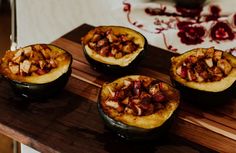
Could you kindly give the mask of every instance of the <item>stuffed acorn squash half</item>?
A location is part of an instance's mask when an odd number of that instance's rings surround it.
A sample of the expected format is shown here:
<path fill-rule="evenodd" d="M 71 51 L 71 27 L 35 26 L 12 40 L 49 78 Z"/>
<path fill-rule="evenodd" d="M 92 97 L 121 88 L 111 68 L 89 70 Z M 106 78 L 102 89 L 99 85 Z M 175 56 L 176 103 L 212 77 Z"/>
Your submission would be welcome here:
<path fill-rule="evenodd" d="M 144 51 L 147 45 L 147 41 L 145 37 L 140 33 L 134 30 L 125 27 L 115 26 L 99 26 L 90 31 L 82 38 L 82 42 L 84 53 L 86 58 L 92 66 L 96 68 L 105 72 L 110 71 L 119 73 L 128 70 L 132 70 L 142 58 L 144 55 Z"/>
<path fill-rule="evenodd" d="M 25 97 L 36 98 L 44 98 L 56 93 L 62 89 L 66 84 L 68 80 L 71 73 L 71 69 L 72 57 L 69 53 L 64 50 L 53 45 L 39 44 L 35 44 L 19 49 L 15 51 L 6 51 L 6 52 L 3 58 L 1 58 L 0 72 L 3 77 L 7 79 L 7 80 L 13 88 L 15 92 Z"/>
<path fill-rule="evenodd" d="M 108 127 L 117 134 L 122 137 L 128 139 L 132 140 L 145 139 L 151 139 L 159 137 L 167 128 L 171 117 L 178 106 L 180 101 L 179 96 L 179 92 L 168 84 L 154 79 L 146 76 L 133 75 L 124 77 L 118 79 L 113 82 L 103 85 L 101 91 L 98 104 L 98 109 L 100 114 Z"/>
<path fill-rule="evenodd" d="M 195 101 L 197 103 L 204 103 L 205 105 L 212 104 L 216 104 L 220 102 L 225 102 L 227 98 L 230 98 L 235 92 L 236 68 L 236 57 L 226 52 L 221 51 L 213 48 L 198 48 L 189 51 L 177 57 L 173 57 L 171 60 L 171 66 L 170 73 L 172 80 L 173 78 L 174 84 L 181 90 L 179 91 L 183 93 L 183 97 L 190 97 L 191 101 Z"/>

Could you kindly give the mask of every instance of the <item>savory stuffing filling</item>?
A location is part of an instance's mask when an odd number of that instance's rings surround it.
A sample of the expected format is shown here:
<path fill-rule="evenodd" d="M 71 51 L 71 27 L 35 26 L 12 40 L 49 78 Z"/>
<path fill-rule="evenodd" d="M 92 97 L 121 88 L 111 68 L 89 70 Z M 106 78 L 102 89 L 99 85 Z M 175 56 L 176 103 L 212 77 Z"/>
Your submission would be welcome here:
<path fill-rule="evenodd" d="M 47 73 L 51 71 L 53 69 L 57 67 L 58 67 L 58 63 L 63 60 L 63 56 L 59 56 L 63 54 L 53 51 L 46 45 L 34 45 L 24 48 L 22 48 L 14 52 L 15 51 L 7 51 L 1 61 L 2 68 L 3 66 L 5 70 L 5 71 L 9 72 L 15 75 L 26 76 L 42 75 Z"/>
<path fill-rule="evenodd" d="M 108 87 L 109 95 L 104 102 L 104 103 L 106 107 L 114 109 L 120 113 L 124 113 L 133 115 L 138 116 L 143 116 L 150 115 L 158 111 L 159 110 L 164 108 L 168 100 L 174 93 L 170 87 L 166 83 L 155 81 L 157 80 L 135 80 L 127 79 L 123 81 L 123 85 L 119 86 L 119 88 L 116 88 L 114 92 L 112 89 Z"/>
<path fill-rule="evenodd" d="M 232 67 L 228 60 L 224 58 L 223 53 L 222 51 L 214 50 L 214 48 L 209 48 L 204 52 L 200 50 L 198 50 L 196 54 L 192 55 L 185 59 L 181 65 L 177 67 L 176 72 L 180 77 L 188 81 L 201 82 L 209 82 L 218 81 L 225 77 L 231 72 L 232 68 Z"/>
<path fill-rule="evenodd" d="M 139 45 L 134 43 L 134 37 L 127 36 L 129 35 L 127 34 L 115 34 L 113 30 L 111 29 L 104 30 L 98 29 L 97 29 L 94 34 L 92 38 L 89 40 L 88 45 L 89 47 L 95 51 L 100 55 L 106 57 L 113 57 L 117 59 L 121 58 L 126 55 L 129 54 L 133 53 L 135 51 L 139 48 Z"/>

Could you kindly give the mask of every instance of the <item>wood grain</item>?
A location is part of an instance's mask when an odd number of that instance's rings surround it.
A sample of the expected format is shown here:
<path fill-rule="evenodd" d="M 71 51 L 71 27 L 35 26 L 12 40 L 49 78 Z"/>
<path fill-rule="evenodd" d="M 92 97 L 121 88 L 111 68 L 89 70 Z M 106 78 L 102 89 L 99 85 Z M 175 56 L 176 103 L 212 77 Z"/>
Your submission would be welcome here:
<path fill-rule="evenodd" d="M 0 78 L 0 111 L 2 115 L 0 115 L 0 132 L 39 151 L 52 153 L 63 152 L 67 153 L 90 152 L 96 152 L 100 153 L 107 152 L 125 152 L 129 153 L 136 152 L 158 152 L 162 148 L 171 149 L 167 152 L 178 152 L 173 148 L 177 148 L 184 152 L 192 152 L 196 151 L 203 152 L 215 152 L 212 150 L 227 152 L 234 152 L 236 144 L 235 137 L 235 106 L 236 101 L 234 100 L 226 106 L 209 110 L 204 110 L 195 107 L 184 101 L 181 105 L 169 133 L 167 133 L 166 138 L 160 141 L 154 141 L 147 143 L 129 142 L 122 140 L 105 128 L 103 123 L 97 111 L 97 104 L 98 96 L 101 87 L 104 82 L 110 82 L 118 77 L 111 74 L 104 74 L 94 70 L 84 58 L 81 45 L 79 43 L 81 35 L 91 28 L 91 26 L 83 25 L 65 36 L 54 41 L 53 44 L 65 49 L 73 55 L 72 74 L 66 87 L 62 92 L 55 96 L 48 99 L 41 99 L 35 100 L 23 99 L 14 94 L 6 82 Z M 168 68 L 169 64 L 167 61 L 176 54 L 168 52 L 149 46 L 147 59 L 141 62 L 139 67 L 131 74 L 141 74 L 150 76 L 171 83 L 168 73 Z"/>
<path fill-rule="evenodd" d="M 195 139 L 196 136 L 204 134 L 205 131 L 211 131 L 210 135 L 207 140 L 215 142 L 216 137 L 219 144 L 221 139 L 225 139 L 229 141 L 231 145 L 229 145 L 222 150 L 232 151 L 235 148 L 231 147 L 236 144 L 236 128 L 235 130 L 236 122 L 232 114 L 227 113 L 227 109 L 215 108 L 215 110 L 203 110 L 200 108 L 196 108 L 185 102 L 181 106 L 178 118 L 181 120 L 188 123 L 196 128 L 204 129 L 205 130 L 194 131 L 196 135 L 184 135 L 188 139 L 198 143 L 199 139 Z M 106 76 L 103 77 L 104 74 L 100 74 L 92 69 L 90 67 L 84 57 L 83 53 L 76 53 L 80 54 L 80 58 L 75 57 L 74 60 L 76 70 L 81 72 L 85 69 L 90 74 L 86 75 L 81 73 L 76 73 L 82 78 L 86 78 L 88 83 L 92 82 L 92 84 L 95 83 L 98 88 L 102 83 L 106 80 L 113 80 Z M 141 74 L 148 75 L 166 82 L 171 83 L 170 79 L 166 72 L 167 72 L 168 64 L 164 64 L 162 68 L 150 66 L 152 64 L 144 64 L 146 65 L 141 64 L 141 66 L 135 71 L 137 74 Z M 52 43 L 67 50 L 71 50 L 73 55 L 76 51 L 79 52 L 83 52 L 81 46 L 77 43 L 70 40 L 63 38 L 61 38 Z M 205 145 L 210 148 L 220 151 L 222 151 L 218 149 L 219 146 L 215 144 L 205 142 L 201 145 Z M 161 57 L 162 59 L 167 61 L 171 57 Z M 175 126 L 180 126 L 182 131 L 182 125 L 177 122 Z M 177 132 L 173 132 L 178 135 L 182 135 L 182 133 Z M 145 62 L 149 62 L 149 60 L 145 60 Z M 69 45 L 63 45 L 65 44 L 71 44 Z M 107 78 L 105 80 L 103 78 Z M 235 102 L 231 103 L 234 104 Z M 222 115 L 227 114 L 229 115 Z M 186 128 L 188 127 L 183 127 Z"/>

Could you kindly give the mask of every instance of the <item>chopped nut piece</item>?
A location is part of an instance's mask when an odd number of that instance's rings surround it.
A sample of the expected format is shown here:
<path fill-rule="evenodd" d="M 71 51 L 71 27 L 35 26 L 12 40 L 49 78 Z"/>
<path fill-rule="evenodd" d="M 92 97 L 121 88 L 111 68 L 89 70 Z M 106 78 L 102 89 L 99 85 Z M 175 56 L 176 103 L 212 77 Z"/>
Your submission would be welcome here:
<path fill-rule="evenodd" d="M 200 72 L 199 75 L 203 78 L 205 79 L 203 80 L 207 80 L 209 75 L 208 76 L 208 72 L 206 71 L 202 71 L 204 72 Z"/>
<path fill-rule="evenodd" d="M 131 109 L 127 107 L 125 109 L 125 113 L 130 114 L 134 114 L 134 111 Z"/>
<path fill-rule="evenodd" d="M 57 66 L 57 64 L 55 60 L 51 59 L 50 58 L 49 64 L 50 64 L 52 68 L 56 68 Z"/>
<path fill-rule="evenodd" d="M 129 43 L 125 45 L 124 44 L 122 51 L 126 53 L 130 53 L 135 50 L 136 50 L 136 46 L 134 45 L 135 44 Z"/>
<path fill-rule="evenodd" d="M 40 45 L 34 45 L 35 50 L 40 50 L 44 48 Z"/>
<path fill-rule="evenodd" d="M 161 91 L 165 91 L 169 90 L 169 86 L 166 84 L 162 82 L 160 82 L 159 85 L 159 87 Z"/>
<path fill-rule="evenodd" d="M 213 70 L 213 75 L 218 76 L 216 77 L 221 77 L 222 78 L 223 77 L 223 73 L 219 67 L 215 67 Z"/>
<path fill-rule="evenodd" d="M 122 55 L 123 57 L 122 52 L 117 52 L 119 53 L 115 54 L 115 58 L 118 59 L 122 57 Z"/>
<path fill-rule="evenodd" d="M 124 42 L 129 41 L 129 39 L 127 35 L 122 34 L 120 37 L 121 41 Z"/>
<path fill-rule="evenodd" d="M 109 51 L 109 46 L 106 46 L 102 48 L 99 52 L 100 55 L 102 56 L 106 56 L 106 55 Z"/>
<path fill-rule="evenodd" d="M 136 105 L 135 106 L 137 113 L 138 116 L 142 115 L 142 109 L 140 108 Z"/>
<path fill-rule="evenodd" d="M 111 52 L 112 55 L 114 55 L 119 51 L 114 47 L 112 47 Z"/>
<path fill-rule="evenodd" d="M 96 43 L 92 42 L 89 42 L 88 45 L 89 47 L 95 50 L 96 50 Z"/>
<path fill-rule="evenodd" d="M 96 42 L 101 39 L 101 36 L 98 34 L 94 34 L 93 39 L 92 37 L 91 42 Z"/>
<path fill-rule="evenodd" d="M 38 67 L 32 64 L 29 71 L 30 73 L 34 72 L 38 70 Z"/>
<path fill-rule="evenodd" d="M 196 76 L 195 75 L 191 70 L 187 70 L 187 74 L 188 78 L 189 81 L 193 81 L 196 80 Z"/>
<path fill-rule="evenodd" d="M 112 43 L 118 41 L 118 38 L 113 34 L 111 33 L 106 36 L 110 43 L 111 42 Z"/>
<path fill-rule="evenodd" d="M 40 50 L 43 55 L 46 59 L 49 59 L 50 57 L 50 50 L 48 49 L 44 49 Z"/>
<path fill-rule="evenodd" d="M 39 69 L 35 72 L 39 75 L 47 74 L 45 73 L 47 72 L 41 69 Z"/>
<path fill-rule="evenodd" d="M 198 58 L 196 56 L 192 55 L 188 57 L 188 61 L 193 64 L 195 64 L 197 62 Z"/>
<path fill-rule="evenodd" d="M 222 57 L 223 52 L 221 51 L 215 51 L 214 54 L 213 60 L 216 61 L 220 60 Z"/>
<path fill-rule="evenodd" d="M 102 47 L 107 45 L 108 44 L 108 40 L 105 38 L 100 40 L 97 42 L 97 47 Z"/>
<path fill-rule="evenodd" d="M 159 86 L 158 84 L 156 84 L 152 85 L 149 89 L 149 93 L 152 95 L 156 95 L 155 94 L 160 91 Z"/>
<path fill-rule="evenodd" d="M 44 67 L 46 64 L 46 62 L 42 60 L 40 60 L 39 63 L 40 68 L 43 69 L 44 69 Z"/>
<path fill-rule="evenodd" d="M 212 58 L 214 55 L 214 47 L 210 47 L 212 48 L 207 49 L 206 54 L 206 56 Z"/>
<path fill-rule="evenodd" d="M 121 104 L 122 103 L 126 105 L 130 104 L 129 103 L 129 97 L 127 97 L 123 100 L 122 100 Z"/>
<path fill-rule="evenodd" d="M 153 96 L 154 101 L 159 102 L 163 102 L 165 100 L 165 96 L 160 92 L 158 92 L 154 95 Z"/>

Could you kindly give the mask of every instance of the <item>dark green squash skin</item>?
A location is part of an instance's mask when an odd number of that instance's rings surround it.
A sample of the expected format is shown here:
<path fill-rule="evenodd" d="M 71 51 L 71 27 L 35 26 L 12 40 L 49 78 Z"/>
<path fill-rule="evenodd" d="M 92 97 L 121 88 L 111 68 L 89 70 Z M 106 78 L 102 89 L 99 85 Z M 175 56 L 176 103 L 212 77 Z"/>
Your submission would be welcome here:
<path fill-rule="evenodd" d="M 43 99 L 48 98 L 55 95 L 59 92 L 64 88 L 68 81 L 72 71 L 71 67 L 73 59 L 72 55 L 68 52 L 61 48 L 57 46 L 51 44 L 49 45 L 54 46 L 64 51 L 69 55 L 71 60 L 69 64 L 67 72 L 62 74 L 60 77 L 53 81 L 46 83 L 41 84 L 33 83 L 22 82 L 14 80 L 9 79 L 8 77 L 3 75 L 3 78 L 9 83 L 13 90 L 16 94 L 25 98 L 34 99 Z M 34 45 L 36 45 L 35 43 Z M 26 47 L 28 47 L 27 45 Z"/>
<path fill-rule="evenodd" d="M 202 108 L 207 108 L 218 107 L 227 103 L 231 101 L 234 96 L 235 98 L 236 92 L 236 77 L 233 83 L 230 87 L 225 87 L 225 89 L 221 91 L 217 92 L 212 92 L 215 90 L 209 91 L 204 91 L 199 89 L 195 89 L 187 86 L 183 83 L 178 81 L 176 81 L 176 77 L 177 73 L 173 72 L 177 70 L 173 70 L 174 65 L 171 65 L 170 72 L 170 77 L 173 85 L 179 90 L 181 94 L 181 98 L 185 101 L 196 106 L 198 106 Z M 191 50 L 185 53 L 191 52 L 193 52 L 193 50 Z M 224 84 L 222 82 L 221 84 L 224 88 Z M 185 54 L 184 52 L 184 54 L 178 56 L 180 57 Z M 236 59 L 232 62 L 235 63 Z"/>
<path fill-rule="evenodd" d="M 102 94 L 99 94 L 99 98 L 97 106 L 98 106 L 98 111 L 101 117 L 104 122 L 106 127 L 112 132 L 121 138 L 128 141 L 141 141 L 161 140 L 167 135 L 172 123 L 173 123 L 175 116 L 175 114 L 178 110 L 178 108 L 175 110 L 168 120 L 165 121 L 161 126 L 151 129 L 145 129 L 128 125 L 121 122 L 115 120 L 110 117 L 105 113 L 104 112 L 100 103 L 100 95 Z"/>
<path fill-rule="evenodd" d="M 100 71 L 104 73 L 123 74 L 127 74 L 127 73 L 135 71 L 135 69 L 142 59 L 144 58 L 145 54 L 144 50 L 140 52 L 138 56 L 128 65 L 124 67 L 117 65 L 111 65 L 103 63 L 100 62 L 92 58 L 86 53 L 85 48 L 84 50 L 84 54 L 87 60 L 94 69 Z"/>
<path fill-rule="evenodd" d="M 93 68 L 104 73 L 122 74 L 126 74 L 134 71 L 135 69 L 142 59 L 144 59 L 145 55 L 145 52 L 147 48 L 148 42 L 147 44 L 147 39 L 140 33 L 136 31 L 134 31 L 140 34 L 144 39 L 144 45 L 143 49 L 129 65 L 123 67 L 118 65 L 109 64 L 103 63 L 95 59 L 94 59 L 88 55 L 85 48 L 85 44 L 82 43 L 83 50 L 85 57 L 89 63 L 90 63 Z M 117 27 L 119 27 L 118 25 Z M 123 26 L 122 28 L 124 28 Z M 127 29 L 129 29 L 128 27 Z"/>
<path fill-rule="evenodd" d="M 20 82 L 6 78 L 13 90 L 16 94 L 24 97 L 27 98 L 35 99 L 48 98 L 56 94 L 62 90 L 64 88 L 68 81 L 71 73 L 71 68 L 69 68 L 68 71 L 61 76 L 57 79 L 51 82 L 46 83 L 42 84 L 37 84 L 22 82 Z"/>
<path fill-rule="evenodd" d="M 198 107 L 205 108 L 218 107 L 225 104 L 229 103 L 233 96 L 235 96 L 236 92 L 236 82 L 234 82 L 234 84 L 225 90 L 220 92 L 215 92 L 203 91 L 187 87 L 180 83 L 172 79 L 172 84 L 180 91 L 181 99 L 186 102 L 196 106 Z"/>

